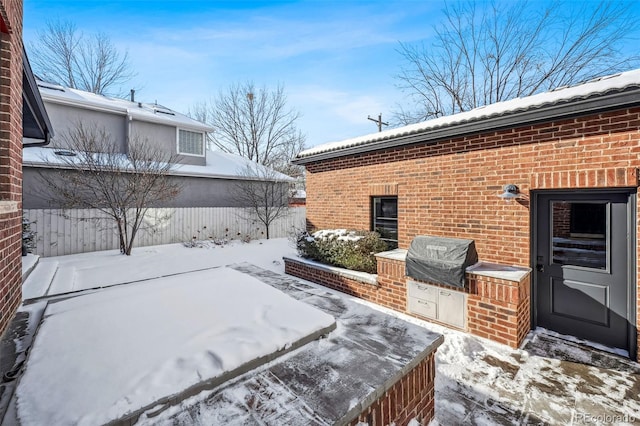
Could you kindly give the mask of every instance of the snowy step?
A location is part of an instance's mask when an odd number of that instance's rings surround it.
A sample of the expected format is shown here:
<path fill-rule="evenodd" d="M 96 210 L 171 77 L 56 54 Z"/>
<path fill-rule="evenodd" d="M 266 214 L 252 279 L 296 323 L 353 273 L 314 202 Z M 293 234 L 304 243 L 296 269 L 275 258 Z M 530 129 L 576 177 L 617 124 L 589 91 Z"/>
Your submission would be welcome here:
<path fill-rule="evenodd" d="M 22 282 L 24 283 L 30 274 L 35 268 L 40 258 L 39 256 L 32 254 L 27 254 L 26 256 L 22 256 L 21 260 L 22 266 Z"/>
<path fill-rule="evenodd" d="M 58 268 L 58 261 L 43 261 L 41 260 L 30 274 L 22 286 L 23 300 L 27 300 L 39 297 L 45 296 L 54 277 Z"/>

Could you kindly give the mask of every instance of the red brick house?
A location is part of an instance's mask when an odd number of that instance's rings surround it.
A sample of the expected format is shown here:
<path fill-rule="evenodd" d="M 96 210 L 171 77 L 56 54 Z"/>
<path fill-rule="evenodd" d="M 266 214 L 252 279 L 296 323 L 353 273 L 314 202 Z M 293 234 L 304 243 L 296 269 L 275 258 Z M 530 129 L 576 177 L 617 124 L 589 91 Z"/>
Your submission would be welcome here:
<path fill-rule="evenodd" d="M 533 96 L 494 104 L 478 109 L 417 124 L 311 148 L 301 153 L 293 163 L 305 165 L 307 173 L 307 222 L 309 229 L 347 228 L 380 230 L 400 248 L 378 257 L 377 284 L 361 283 L 319 271 L 313 273 L 297 262 L 287 261 L 287 271 L 393 308 L 452 325 L 469 332 L 517 347 L 531 328 L 541 327 L 624 350 L 634 359 L 637 353 L 639 312 L 637 188 L 640 163 L 640 69 Z M 473 239 L 481 265 L 467 269 L 465 288 L 452 289 L 437 283 L 420 283 L 405 277 L 404 252 L 418 235 Z M 463 314 L 450 321 L 451 309 L 442 298 L 442 294 L 460 297 Z M 412 300 L 423 304 L 423 308 L 411 309 Z"/>
<path fill-rule="evenodd" d="M 14 313 L 21 301 L 22 268 L 21 264 L 22 206 L 22 147 L 30 145 L 42 145 L 48 143 L 52 130 L 25 54 L 22 39 L 22 0 L 0 0 L 0 7 L 0 139 L 0 334 L 4 332 Z"/>

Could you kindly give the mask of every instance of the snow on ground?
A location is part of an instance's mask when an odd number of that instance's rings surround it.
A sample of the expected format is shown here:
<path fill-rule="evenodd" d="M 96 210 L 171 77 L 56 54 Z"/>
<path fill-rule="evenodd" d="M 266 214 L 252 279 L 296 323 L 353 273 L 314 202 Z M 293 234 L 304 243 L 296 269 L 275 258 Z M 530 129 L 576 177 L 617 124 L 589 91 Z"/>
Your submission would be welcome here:
<path fill-rule="evenodd" d="M 279 350 L 318 330 L 328 327 L 335 322 L 332 317 L 244 274 L 228 268 L 213 269 L 111 288 L 49 303 L 16 392 L 19 417 L 22 425 L 63 424 L 103 424 L 150 404 L 163 397 L 173 395 L 205 380 L 233 370 L 252 360 Z M 145 256 L 131 257 L 160 267 L 159 262 L 168 262 L 167 253 L 173 252 L 171 264 L 183 267 L 197 250 L 160 247 L 156 252 L 164 254 L 157 262 Z M 127 274 L 112 268 L 120 262 L 112 262 L 108 270 L 124 279 Z M 128 269 L 130 274 L 134 275 L 140 271 Z M 85 262 L 89 256 L 77 256 Z M 74 263 L 70 258 L 64 260 L 68 264 Z M 108 254 L 104 259 L 113 260 Z"/>
<path fill-rule="evenodd" d="M 286 238 L 266 240 L 257 240 L 246 243 L 234 240 L 225 245 L 206 244 L 204 248 L 187 248 L 182 244 L 175 244 L 134 248 L 131 256 L 122 256 L 118 250 L 105 251 L 46 258 L 40 258 L 39 268 L 53 268 L 55 272 L 51 286 L 47 289 L 43 287 L 42 277 L 28 278 L 24 285 L 25 292 L 28 298 L 40 297 L 143 280 L 231 264 L 239 261 L 247 261 L 266 269 L 281 271 L 282 255 L 295 256 L 295 249 Z"/>
<path fill-rule="evenodd" d="M 36 266 L 37 262 L 38 262 L 39 256 L 32 254 L 27 254 L 26 256 L 22 256 L 22 274 L 23 276 Z"/>
<path fill-rule="evenodd" d="M 580 342 L 573 342 L 543 330 L 534 331 L 521 349 L 514 350 L 502 345 L 443 327 L 361 301 L 366 305 L 444 335 L 446 340 L 436 353 L 436 418 L 433 425 L 466 424 L 583 424 L 589 419 L 602 419 L 613 415 L 618 424 L 633 424 L 640 421 L 640 366 L 633 362 L 586 347 Z M 33 392 L 45 401 L 39 410 L 51 409 L 55 404 L 47 399 L 63 403 L 74 395 L 58 389 L 59 385 L 48 377 L 53 374 L 59 381 L 78 380 L 75 375 L 90 375 L 96 383 L 111 380 L 110 375 L 118 376 L 120 369 L 128 368 L 129 359 L 143 358 L 139 346 L 127 352 L 127 357 L 116 367 L 107 363 L 111 351 L 119 345 L 117 339 L 101 350 L 109 356 L 103 356 L 94 345 L 99 344 L 100 330 L 117 330 L 127 334 L 133 326 L 122 318 L 124 309 L 130 309 L 134 324 L 145 319 L 141 312 L 147 301 L 131 306 L 126 303 L 130 296 L 120 299 L 115 296 L 150 284 L 146 282 L 113 288 L 95 293 L 115 295 L 108 301 L 114 311 L 106 322 L 99 319 L 105 315 L 90 315 L 94 305 L 97 311 L 99 304 L 88 304 L 83 309 L 95 324 L 86 327 L 83 322 L 64 321 L 65 308 L 93 300 L 94 294 L 52 304 L 55 314 L 45 319 L 42 332 L 51 320 L 66 324 L 67 329 L 52 328 L 52 332 L 36 338 L 36 348 L 32 348 L 31 358 L 43 363 L 38 372 L 27 370 L 26 380 Z M 147 279 L 183 271 L 246 262 L 280 273 L 285 272 L 281 256 L 295 256 L 295 250 L 285 238 L 247 244 L 237 243 L 212 249 L 186 248 L 179 244 L 134 249 L 133 256 L 127 257 L 115 252 L 92 253 L 53 258 L 41 258 L 39 262 L 59 262 L 56 278 L 63 276 L 73 278 L 72 282 L 56 281 L 56 291 L 66 291 Z M 172 304 L 168 305 L 164 314 L 174 318 L 165 323 L 173 336 L 192 327 L 181 327 L 180 318 L 173 317 Z M 55 338 L 57 332 L 62 337 L 82 336 L 77 352 L 69 352 Z M 78 363 L 72 371 L 58 374 L 56 364 L 69 359 Z M 86 390 L 100 389 L 100 385 L 87 384 L 76 398 L 91 399 L 97 397 Z M 150 391 L 154 388 L 153 379 L 159 376 L 133 376 Z M 159 323 L 148 322 L 149 327 L 138 335 L 142 345 Z M 34 350 L 46 343 L 56 350 L 51 353 Z M 198 332 L 184 338 L 196 338 L 203 335 L 205 329 L 197 325 Z M 169 363 L 158 374 L 168 377 Z M 189 362 L 197 362 L 197 356 L 193 353 Z M 182 298 L 174 298 L 183 305 Z M 206 303 L 202 300 L 192 303 Z"/>
<path fill-rule="evenodd" d="M 436 416 L 429 426 L 460 424 L 494 425 L 499 424 L 547 424 L 554 425 L 577 424 L 607 424 L 628 425 L 640 423 L 640 365 L 619 356 L 621 351 L 601 346 L 592 349 L 580 340 L 541 329 L 532 330 L 520 349 L 512 349 L 504 345 L 431 323 L 372 304 L 363 302 L 384 312 L 444 335 L 444 342 L 436 353 L 436 371 L 435 397 Z M 608 422 L 601 419 L 613 419 Z"/>

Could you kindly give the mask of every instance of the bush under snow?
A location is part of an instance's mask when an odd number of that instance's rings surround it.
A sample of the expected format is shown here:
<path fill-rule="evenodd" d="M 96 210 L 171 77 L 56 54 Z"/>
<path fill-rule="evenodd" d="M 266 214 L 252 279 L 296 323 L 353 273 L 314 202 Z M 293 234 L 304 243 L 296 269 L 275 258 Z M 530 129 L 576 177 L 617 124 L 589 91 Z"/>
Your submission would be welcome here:
<path fill-rule="evenodd" d="M 303 232 L 298 235 L 296 247 L 300 256 L 335 266 L 353 270 L 371 273 L 376 273 L 376 264 L 375 253 L 387 250 L 387 244 L 381 239 L 379 234 L 375 232 L 339 229 L 321 230 L 311 234 Z"/>

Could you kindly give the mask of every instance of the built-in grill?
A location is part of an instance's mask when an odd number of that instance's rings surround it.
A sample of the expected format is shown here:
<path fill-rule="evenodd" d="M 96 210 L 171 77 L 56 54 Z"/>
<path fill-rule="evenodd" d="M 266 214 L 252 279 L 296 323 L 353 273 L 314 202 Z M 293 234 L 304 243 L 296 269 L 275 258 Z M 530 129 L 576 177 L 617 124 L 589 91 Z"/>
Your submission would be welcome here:
<path fill-rule="evenodd" d="M 406 257 L 406 276 L 419 280 L 448 285 L 464 289 L 465 279 L 465 272 L 467 267 L 476 263 L 478 258 L 473 240 L 427 236 L 417 236 L 412 241 Z"/>

